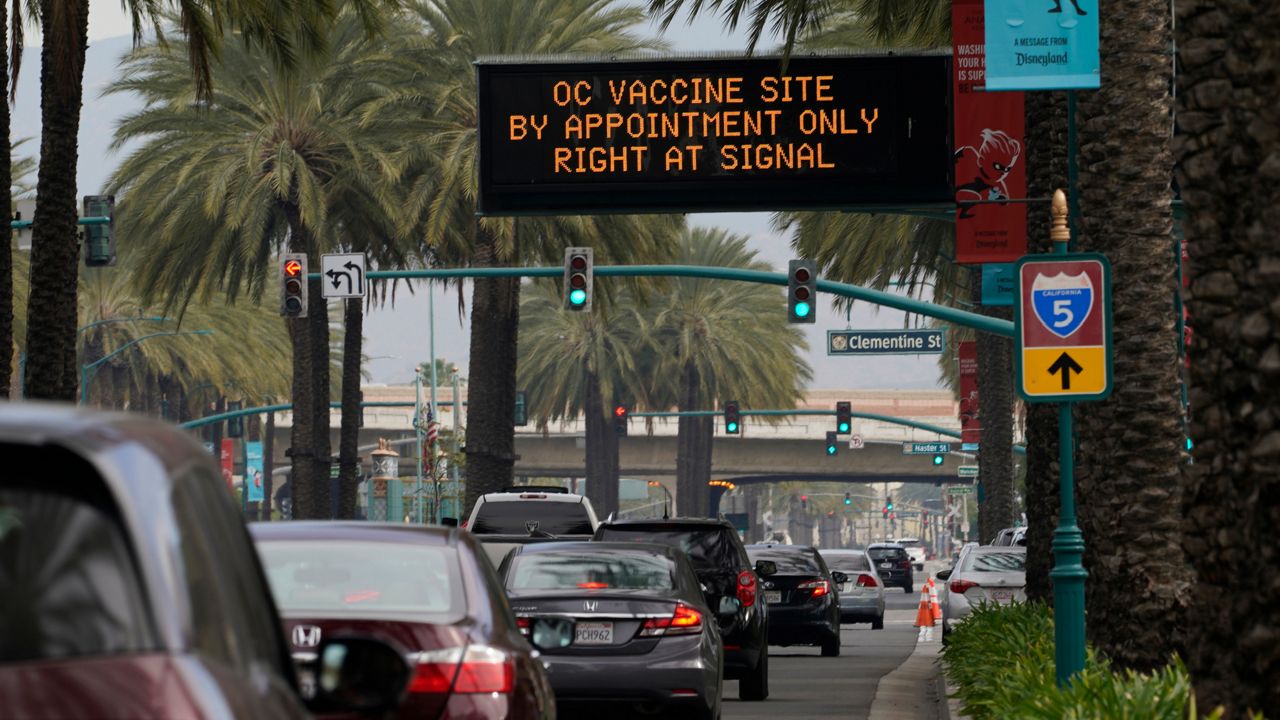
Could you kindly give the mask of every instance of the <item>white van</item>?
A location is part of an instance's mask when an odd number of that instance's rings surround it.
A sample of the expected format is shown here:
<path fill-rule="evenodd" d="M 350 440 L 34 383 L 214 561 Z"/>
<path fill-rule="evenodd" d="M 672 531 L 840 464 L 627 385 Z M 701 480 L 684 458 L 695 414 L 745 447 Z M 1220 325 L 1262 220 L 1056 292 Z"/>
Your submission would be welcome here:
<path fill-rule="evenodd" d="M 890 541 L 901 545 L 905 548 L 916 570 L 923 571 L 927 554 L 924 544 L 917 538 L 898 538 Z"/>

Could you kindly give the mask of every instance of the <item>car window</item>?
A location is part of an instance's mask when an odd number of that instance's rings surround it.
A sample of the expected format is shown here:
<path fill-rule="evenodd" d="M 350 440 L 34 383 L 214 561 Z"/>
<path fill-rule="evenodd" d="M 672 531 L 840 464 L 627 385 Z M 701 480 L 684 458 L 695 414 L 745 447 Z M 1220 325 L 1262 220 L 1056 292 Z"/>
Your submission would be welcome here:
<path fill-rule="evenodd" d="M 695 570 L 717 570 L 740 567 L 741 563 L 737 548 L 729 538 L 724 528 L 719 527 L 676 529 L 647 526 L 603 527 L 596 539 L 608 541 L 650 542 L 668 545 L 682 550 L 688 555 Z"/>
<path fill-rule="evenodd" d="M 8 662 L 138 653 L 156 649 L 158 645 L 147 611 L 148 603 L 133 555 L 113 499 L 92 468 L 80 458 L 63 451 L 4 448 L 14 467 L 57 468 L 58 478 L 74 481 L 58 484 L 54 478 L 16 479 L 7 475 L 0 499 L 0 662 Z"/>
<path fill-rule="evenodd" d="M 481 504 L 469 529 L 475 534 L 512 534 L 525 535 L 537 531 L 555 535 L 592 535 L 593 528 L 585 505 L 575 502 L 523 500 L 519 501 L 492 501 Z"/>
<path fill-rule="evenodd" d="M 613 550 L 594 550 L 590 551 L 564 551 L 524 553 L 513 557 L 508 571 L 506 585 L 509 590 L 527 590 L 602 589 L 669 590 L 675 586 L 675 567 L 670 558 L 658 554 Z"/>
<path fill-rule="evenodd" d="M 822 574 L 822 570 L 815 558 L 804 552 L 798 551 L 782 551 L 766 549 L 759 549 L 747 547 L 748 554 L 752 561 L 767 560 L 775 563 L 778 575 L 789 575 L 802 574 L 807 575 Z"/>
<path fill-rule="evenodd" d="M 905 550 L 900 548 L 869 548 L 867 554 L 873 561 L 886 560 L 898 560 L 909 559 Z"/>
<path fill-rule="evenodd" d="M 865 554 L 839 554 L 837 555 L 825 555 L 823 556 L 826 563 L 831 570 L 845 572 L 869 572 L 872 570 Z"/>
<path fill-rule="evenodd" d="M 1025 553 L 1005 552 L 989 552 L 985 553 L 970 553 L 965 559 L 965 564 L 961 571 L 994 572 L 1016 572 L 1025 570 Z"/>
<path fill-rule="evenodd" d="M 454 550 L 448 547 L 345 540 L 259 540 L 257 547 L 277 604 L 285 614 L 302 615 L 313 614 L 328 617 L 394 617 L 433 622 L 448 622 L 461 618 L 465 607 L 459 564 Z"/>

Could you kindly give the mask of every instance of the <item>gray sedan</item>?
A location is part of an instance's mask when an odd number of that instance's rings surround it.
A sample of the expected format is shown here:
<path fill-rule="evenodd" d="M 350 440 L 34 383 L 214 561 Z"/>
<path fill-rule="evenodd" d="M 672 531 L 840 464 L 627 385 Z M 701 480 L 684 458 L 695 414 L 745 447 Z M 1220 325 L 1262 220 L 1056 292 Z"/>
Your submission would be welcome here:
<path fill-rule="evenodd" d="M 863 550 L 823 549 L 819 551 L 831 571 L 843 572 L 849 579 L 837 589 L 842 623 L 870 622 L 873 629 L 883 629 L 885 603 L 884 596 L 884 585 Z"/>
<path fill-rule="evenodd" d="M 940 595 L 944 636 L 969 614 L 973 606 L 983 602 L 1006 604 L 1024 601 L 1026 548 L 1019 546 L 976 546 L 963 552 L 956 566 L 937 575 L 939 580 L 945 581 L 946 592 Z"/>
<path fill-rule="evenodd" d="M 701 585 L 684 551 L 665 545 L 643 543 L 577 542 L 531 544 L 514 549 L 499 570 L 519 626 L 541 653 L 560 709 L 569 711 L 590 710 L 607 714 L 616 709 L 653 713 L 684 712 L 709 720 L 720 717 L 724 653 L 718 623 L 711 609 L 706 606 Z"/>

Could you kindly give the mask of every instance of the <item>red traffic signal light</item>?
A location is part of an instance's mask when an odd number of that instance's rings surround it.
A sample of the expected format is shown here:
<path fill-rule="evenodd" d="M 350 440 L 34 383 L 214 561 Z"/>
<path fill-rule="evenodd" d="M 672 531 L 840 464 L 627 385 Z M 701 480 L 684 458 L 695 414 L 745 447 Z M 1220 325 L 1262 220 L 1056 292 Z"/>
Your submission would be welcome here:
<path fill-rule="evenodd" d="M 303 269 L 301 262 L 295 259 L 290 259 L 285 262 L 284 267 L 284 272 L 287 277 L 297 277 L 302 273 Z"/>
<path fill-rule="evenodd" d="M 282 257 L 281 267 L 281 316 L 299 318 L 307 317 L 307 289 L 306 285 L 307 265 L 306 256 L 302 254 L 289 254 Z"/>
<path fill-rule="evenodd" d="M 614 430 L 617 435 L 622 436 L 626 436 L 628 431 L 629 409 L 624 405 L 618 404 L 613 407 Z"/>

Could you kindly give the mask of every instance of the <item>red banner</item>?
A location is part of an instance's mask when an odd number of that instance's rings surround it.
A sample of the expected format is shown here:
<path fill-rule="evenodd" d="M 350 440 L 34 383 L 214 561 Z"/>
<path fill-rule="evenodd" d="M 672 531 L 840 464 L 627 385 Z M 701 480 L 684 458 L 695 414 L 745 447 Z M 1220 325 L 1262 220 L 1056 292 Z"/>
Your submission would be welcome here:
<path fill-rule="evenodd" d="M 979 411 L 978 366 L 976 344 L 974 340 L 959 343 L 959 379 L 960 393 L 959 408 L 961 424 L 962 443 L 980 443 L 981 425 Z"/>
<path fill-rule="evenodd" d="M 220 456 L 222 476 L 229 489 L 233 489 L 233 462 L 235 442 L 234 439 L 224 438 L 221 443 Z"/>
<path fill-rule="evenodd" d="M 1013 262 L 1027 253 L 1026 207 L 1022 204 L 994 204 L 962 205 L 967 202 L 1026 198 L 1024 93 L 1018 92 L 984 92 L 974 88 L 985 84 L 985 48 L 983 0 L 953 0 L 952 11 L 955 172 L 957 211 L 956 234 L 956 262 L 969 264 Z"/>

